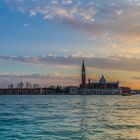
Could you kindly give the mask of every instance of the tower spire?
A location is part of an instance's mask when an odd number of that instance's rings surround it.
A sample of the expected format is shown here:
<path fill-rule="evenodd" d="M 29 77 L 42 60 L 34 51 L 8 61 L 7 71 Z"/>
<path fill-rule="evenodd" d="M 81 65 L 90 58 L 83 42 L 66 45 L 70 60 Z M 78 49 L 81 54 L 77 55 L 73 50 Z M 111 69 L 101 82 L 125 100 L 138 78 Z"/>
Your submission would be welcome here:
<path fill-rule="evenodd" d="M 82 67 L 84 67 L 85 69 L 84 58 L 83 60 Z"/>

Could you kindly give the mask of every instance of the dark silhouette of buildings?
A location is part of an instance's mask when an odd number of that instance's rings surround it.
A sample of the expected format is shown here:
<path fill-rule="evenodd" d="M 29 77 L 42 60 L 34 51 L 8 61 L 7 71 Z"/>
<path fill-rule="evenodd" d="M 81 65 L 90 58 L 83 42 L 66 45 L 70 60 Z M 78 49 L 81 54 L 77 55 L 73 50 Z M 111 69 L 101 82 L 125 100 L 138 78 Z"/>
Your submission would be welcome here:
<path fill-rule="evenodd" d="M 84 60 L 83 59 L 81 70 L 81 83 L 79 87 L 77 86 L 69 86 L 65 87 L 57 86 L 44 87 L 42 88 L 37 84 L 33 84 L 33 85 L 28 82 L 25 83 L 21 82 L 17 84 L 17 87 L 13 87 L 15 86 L 12 84 L 9 85 L 8 88 L 1 88 L 0 91 L 0 95 L 25 95 L 23 94 L 28 95 L 118 95 L 123 93 L 130 92 L 130 88 L 126 87 L 119 87 L 119 81 L 115 82 L 108 82 L 102 74 L 101 78 L 97 81 L 95 82 L 94 80 L 94 83 L 90 77 L 87 82 L 86 79 L 86 69 Z"/>
<path fill-rule="evenodd" d="M 82 67 L 81 76 L 82 81 L 81 79 L 80 92 L 83 92 L 81 93 L 89 95 L 98 94 L 120 94 L 119 81 L 115 82 L 108 82 L 102 74 L 101 78 L 98 80 L 100 81 L 92 82 L 90 78 L 88 80 L 88 84 L 86 81 L 86 69 L 85 64 L 83 59 Z"/>

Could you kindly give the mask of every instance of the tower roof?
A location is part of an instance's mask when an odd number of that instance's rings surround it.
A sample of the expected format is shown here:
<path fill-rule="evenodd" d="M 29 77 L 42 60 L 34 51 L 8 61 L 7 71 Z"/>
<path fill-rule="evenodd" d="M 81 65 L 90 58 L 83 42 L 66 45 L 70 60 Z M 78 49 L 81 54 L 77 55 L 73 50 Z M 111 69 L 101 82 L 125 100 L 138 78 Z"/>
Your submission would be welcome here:
<path fill-rule="evenodd" d="M 82 71 L 85 71 L 85 66 L 84 61 L 83 59 L 82 67 Z"/>
<path fill-rule="evenodd" d="M 84 61 L 83 59 L 82 67 L 85 67 Z"/>
<path fill-rule="evenodd" d="M 106 83 L 106 80 L 102 74 L 102 77 L 100 79 L 100 83 Z"/>

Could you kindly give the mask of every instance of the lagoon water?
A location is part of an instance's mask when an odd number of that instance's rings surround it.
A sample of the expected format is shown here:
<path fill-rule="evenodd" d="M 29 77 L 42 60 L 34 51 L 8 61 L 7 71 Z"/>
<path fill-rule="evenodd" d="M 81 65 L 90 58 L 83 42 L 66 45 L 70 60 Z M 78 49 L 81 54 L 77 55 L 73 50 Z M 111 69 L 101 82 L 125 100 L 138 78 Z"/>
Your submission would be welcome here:
<path fill-rule="evenodd" d="M 96 95 L 92 96 L 69 96 L 41 95 L 43 96 L 35 95 L 31 96 L 0 96 L 0 140 L 140 140 L 140 95 L 128 96 L 100 96 Z"/>

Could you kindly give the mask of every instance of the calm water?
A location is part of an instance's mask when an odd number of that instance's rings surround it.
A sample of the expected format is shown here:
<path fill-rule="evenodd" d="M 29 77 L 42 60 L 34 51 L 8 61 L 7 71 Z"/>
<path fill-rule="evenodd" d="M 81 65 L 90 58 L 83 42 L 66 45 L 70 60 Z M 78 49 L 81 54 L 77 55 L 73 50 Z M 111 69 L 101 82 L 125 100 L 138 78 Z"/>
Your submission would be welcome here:
<path fill-rule="evenodd" d="M 0 140 L 140 140 L 140 95 L 136 95 L 134 96 L 0 96 Z"/>

